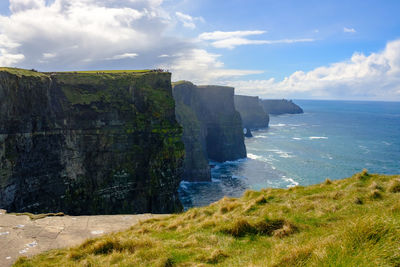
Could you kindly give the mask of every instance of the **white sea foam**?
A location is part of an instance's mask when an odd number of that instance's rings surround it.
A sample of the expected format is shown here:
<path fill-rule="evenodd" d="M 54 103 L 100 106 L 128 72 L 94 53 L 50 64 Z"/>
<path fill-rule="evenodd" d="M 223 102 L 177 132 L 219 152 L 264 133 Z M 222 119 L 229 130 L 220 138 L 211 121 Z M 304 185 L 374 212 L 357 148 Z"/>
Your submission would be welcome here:
<path fill-rule="evenodd" d="M 256 160 L 259 159 L 263 158 L 260 156 L 249 153 L 247 155 L 248 158 Z"/>
<path fill-rule="evenodd" d="M 190 183 L 186 181 L 181 181 L 180 186 L 181 188 L 185 189 L 189 188 L 186 186 Z"/>
<path fill-rule="evenodd" d="M 286 126 L 286 124 L 280 123 L 278 124 L 271 124 L 268 126 L 273 127 L 282 127 Z"/>
<path fill-rule="evenodd" d="M 382 141 L 382 143 L 389 146 L 393 144 L 385 141 Z"/>
<path fill-rule="evenodd" d="M 294 180 L 294 179 L 286 177 L 287 176 L 282 176 L 282 179 L 287 182 L 288 182 L 292 183 L 286 186 L 289 187 L 287 188 L 292 187 L 299 185 L 299 183 Z"/>
<path fill-rule="evenodd" d="M 291 138 L 294 140 L 302 140 L 302 138 L 296 137 Z"/>
<path fill-rule="evenodd" d="M 259 135 L 255 135 L 252 137 L 257 138 L 267 139 L 268 137 L 269 136 Z"/>
<path fill-rule="evenodd" d="M 328 139 L 328 137 L 313 136 L 312 136 L 308 138 L 311 140 L 322 139 Z"/>
<path fill-rule="evenodd" d="M 368 154 L 370 151 L 366 146 L 360 145 L 359 144 L 359 148 L 364 151 L 364 154 Z"/>
<path fill-rule="evenodd" d="M 295 156 L 291 155 L 291 152 L 286 152 L 281 150 L 275 149 L 269 149 L 265 151 L 273 152 L 279 156 L 279 157 L 284 158 L 292 158 Z"/>

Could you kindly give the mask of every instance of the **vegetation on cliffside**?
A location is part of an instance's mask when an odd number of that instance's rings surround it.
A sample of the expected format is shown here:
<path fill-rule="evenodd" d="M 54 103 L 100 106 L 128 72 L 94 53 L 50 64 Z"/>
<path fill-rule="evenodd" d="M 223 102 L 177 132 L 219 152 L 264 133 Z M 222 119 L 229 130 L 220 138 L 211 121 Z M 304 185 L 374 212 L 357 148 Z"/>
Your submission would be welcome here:
<path fill-rule="evenodd" d="M 266 189 L 259 191 L 248 191 L 240 198 L 225 198 L 207 207 L 191 209 L 184 213 L 170 216 L 162 219 L 155 219 L 143 222 L 126 231 L 88 240 L 80 246 L 68 249 L 50 251 L 30 259 L 24 258 L 19 259 L 15 266 L 207 266 L 211 265 L 226 266 L 400 266 L 400 176 L 390 176 L 371 174 L 364 171 L 348 179 L 333 181 L 327 178 L 324 183 L 306 187 L 299 186 L 287 189 Z"/>

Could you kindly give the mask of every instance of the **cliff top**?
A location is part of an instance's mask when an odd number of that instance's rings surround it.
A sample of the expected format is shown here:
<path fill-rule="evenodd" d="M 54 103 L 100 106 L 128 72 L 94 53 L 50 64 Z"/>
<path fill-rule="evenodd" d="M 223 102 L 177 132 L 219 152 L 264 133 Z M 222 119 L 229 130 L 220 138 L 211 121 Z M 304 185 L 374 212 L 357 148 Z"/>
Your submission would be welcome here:
<path fill-rule="evenodd" d="M 206 266 L 210 265 L 229 266 L 273 266 L 398 266 L 400 262 L 398 246 L 400 239 L 400 176 L 375 175 L 364 171 L 348 179 L 333 181 L 327 179 L 324 183 L 305 187 L 299 186 L 288 189 L 266 189 L 259 191 L 246 191 L 241 198 L 224 198 L 206 207 L 194 208 L 182 213 L 159 219 L 153 219 L 134 226 L 130 230 L 87 241 L 80 246 L 68 249 L 50 251 L 30 259 L 21 258 L 15 266 L 81 266 L 85 265 L 102 266 L 118 265 L 163 266 Z"/>
<path fill-rule="evenodd" d="M 19 77 L 24 76 L 45 77 L 49 77 L 49 75 L 53 75 L 53 74 L 57 75 L 64 74 L 141 74 L 154 72 L 159 73 L 169 73 L 165 71 L 160 69 L 154 70 L 103 70 L 81 71 L 74 71 L 52 72 L 40 72 L 33 69 L 31 70 L 17 68 L 1 67 L 0 68 L 0 72 L 6 72 L 19 76 Z"/>

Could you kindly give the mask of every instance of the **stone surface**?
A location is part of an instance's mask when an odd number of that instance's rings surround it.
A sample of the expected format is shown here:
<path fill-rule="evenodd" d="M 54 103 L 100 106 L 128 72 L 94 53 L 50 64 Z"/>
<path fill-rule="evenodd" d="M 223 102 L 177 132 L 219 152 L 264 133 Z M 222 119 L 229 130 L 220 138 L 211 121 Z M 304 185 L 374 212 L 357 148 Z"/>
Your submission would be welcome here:
<path fill-rule="evenodd" d="M 6 214 L 4 210 L 0 210 L 0 267 L 10 266 L 21 256 L 32 256 L 51 249 L 63 248 L 78 245 L 87 239 L 97 237 L 107 233 L 124 230 L 141 221 L 156 217 L 167 216 L 163 215 L 142 214 L 138 215 L 109 215 L 87 216 L 76 216 L 48 217 L 36 220 L 31 220 L 27 215 L 19 216 Z"/>
<path fill-rule="evenodd" d="M 173 91 L 176 107 L 177 120 L 183 127 L 183 141 L 185 145 L 186 158 L 184 164 L 184 174 L 183 179 L 190 181 L 210 181 L 210 169 L 208 163 L 208 159 L 220 162 L 231 160 L 235 160 L 246 157 L 246 151 L 240 114 L 235 110 L 234 103 L 234 88 L 230 87 L 216 86 L 197 86 L 189 82 L 184 81 L 173 84 Z"/>
<path fill-rule="evenodd" d="M 126 213 L 171 213 L 182 209 L 177 192 L 181 178 L 184 150 L 181 139 L 182 129 L 176 121 L 171 86 L 171 74 L 162 72 L 78 73 L 40 73 L 23 70 L 0 69 L 0 207 L 12 212 L 26 212 L 39 213 L 62 212 L 71 215 L 111 214 Z"/>
<path fill-rule="evenodd" d="M 269 116 L 264 110 L 260 104 L 260 101 L 258 97 L 250 96 L 238 95 L 234 95 L 235 106 L 236 110 L 240 113 L 242 121 L 243 128 L 253 129 L 257 129 L 264 128 L 268 127 L 269 121 Z"/>
<path fill-rule="evenodd" d="M 259 101 L 264 110 L 269 114 L 275 115 L 288 114 L 298 114 L 303 113 L 303 112 L 302 108 L 295 104 L 292 100 L 280 99 L 263 99 Z"/>

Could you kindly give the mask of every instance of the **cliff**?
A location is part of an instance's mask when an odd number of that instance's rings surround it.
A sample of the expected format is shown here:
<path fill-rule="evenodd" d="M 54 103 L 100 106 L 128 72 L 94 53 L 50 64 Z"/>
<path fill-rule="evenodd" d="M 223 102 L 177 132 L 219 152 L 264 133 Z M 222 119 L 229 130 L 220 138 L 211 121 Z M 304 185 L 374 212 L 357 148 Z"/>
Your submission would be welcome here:
<path fill-rule="evenodd" d="M 127 213 L 168 213 L 181 210 L 177 192 L 181 177 L 184 149 L 181 139 L 182 129 L 176 122 L 170 80 L 170 73 L 125 71 L 65 73 L 41 73 L 17 69 L 0 68 L 0 207 L 12 212 L 64 212 L 68 214 L 104 214 Z"/>
<path fill-rule="evenodd" d="M 235 106 L 236 110 L 240 113 L 242 119 L 243 127 L 249 129 L 256 129 L 268 127 L 269 121 L 269 115 L 265 112 L 260 104 L 260 101 L 258 97 L 239 95 L 235 95 L 234 98 Z"/>
<path fill-rule="evenodd" d="M 283 99 L 279 100 L 267 100 L 263 99 L 259 101 L 265 112 L 269 114 L 275 115 L 288 114 L 298 114 L 303 113 L 303 112 L 302 108 L 297 105 L 290 100 Z"/>
<path fill-rule="evenodd" d="M 205 181 L 210 180 L 210 172 L 208 164 L 208 159 L 220 162 L 242 158 L 246 157 L 246 153 L 240 115 L 235 109 L 234 104 L 234 88 L 219 86 L 197 86 L 189 82 L 178 82 L 173 85 L 173 93 L 176 104 L 177 121 L 183 126 L 183 141 L 185 145 L 186 155 L 184 166 L 184 180 L 193 181 Z"/>

